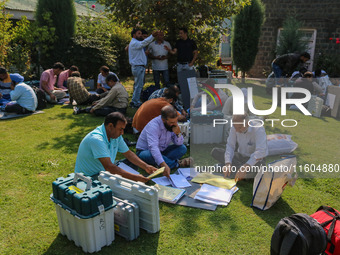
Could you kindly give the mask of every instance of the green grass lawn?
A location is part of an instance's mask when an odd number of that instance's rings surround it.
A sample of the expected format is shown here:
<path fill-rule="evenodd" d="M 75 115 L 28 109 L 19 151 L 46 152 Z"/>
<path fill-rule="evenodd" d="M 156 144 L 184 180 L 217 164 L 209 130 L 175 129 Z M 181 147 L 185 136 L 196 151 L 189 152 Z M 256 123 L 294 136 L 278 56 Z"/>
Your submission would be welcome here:
<path fill-rule="evenodd" d="M 55 105 L 45 109 L 45 113 L 13 120 L 1 121 L 0 148 L 0 254 L 83 254 L 82 250 L 59 233 L 58 223 L 53 201 L 48 200 L 52 191 L 52 182 L 57 178 L 73 172 L 79 144 L 85 135 L 103 122 L 103 118 L 87 114 L 73 115 L 71 107 Z M 140 237 L 130 243 L 118 236 L 111 246 L 103 248 L 98 254 L 269 254 L 271 236 L 276 225 L 281 218 L 299 212 L 311 214 L 321 205 L 329 205 L 340 210 L 340 201 L 338 197 L 340 190 L 339 178 L 325 179 L 299 179 L 294 187 L 287 187 L 280 200 L 268 211 L 261 211 L 250 207 L 252 196 L 252 181 L 245 181 L 238 184 L 239 190 L 227 207 L 219 207 L 213 212 L 179 206 L 170 204 L 160 203 L 161 230 L 156 234 L 148 234 L 142 230 Z M 289 129 L 279 126 L 272 128 L 266 126 L 268 134 L 279 133 L 291 134 L 299 146 L 295 153 L 298 158 L 298 164 L 307 164 L 340 163 L 340 121 L 328 117 L 320 118 L 308 117 L 298 112 L 289 111 L 285 119 L 293 118 L 299 121 L 298 127 Z M 264 87 L 258 84 L 247 84 L 254 87 L 256 106 L 262 109 L 270 108 L 270 99 L 265 93 Z M 283 119 L 278 110 L 270 117 Z M 131 90 L 133 81 L 129 80 L 124 83 Z M 131 135 L 126 135 L 131 141 L 135 138 Z M 129 109 L 129 115 L 133 116 L 133 111 Z"/>

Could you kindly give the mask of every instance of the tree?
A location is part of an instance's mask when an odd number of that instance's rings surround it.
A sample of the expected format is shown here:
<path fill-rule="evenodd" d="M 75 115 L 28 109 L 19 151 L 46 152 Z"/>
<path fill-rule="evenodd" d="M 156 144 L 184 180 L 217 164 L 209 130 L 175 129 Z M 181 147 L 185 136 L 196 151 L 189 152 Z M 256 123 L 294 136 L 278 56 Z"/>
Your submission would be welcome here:
<path fill-rule="evenodd" d="M 79 17 L 77 21 L 77 33 L 73 39 L 72 46 L 69 51 L 67 59 L 64 64 L 69 64 L 76 63 L 85 78 L 95 78 L 99 71 L 99 68 L 103 65 L 109 66 L 111 70 L 113 70 L 121 75 L 129 75 L 128 70 L 130 69 L 127 60 L 126 53 L 124 49 L 129 42 L 130 38 L 128 30 L 122 26 L 103 16 L 92 17 L 88 16 Z"/>
<path fill-rule="evenodd" d="M 13 31 L 12 29 L 13 25 L 11 21 L 10 20 L 11 15 L 7 14 L 5 11 L 5 5 L 6 1 L 2 2 L 0 2 L 0 25 L 1 23 L 0 30 L 0 66 L 9 66 L 8 63 L 8 57 L 10 49 L 10 44 L 13 38 Z"/>
<path fill-rule="evenodd" d="M 304 41 L 304 35 L 302 31 L 300 30 L 302 26 L 302 22 L 298 21 L 294 16 L 290 16 L 284 21 L 283 26 L 283 28 L 280 34 L 276 51 L 277 51 L 277 55 L 281 55 L 289 53 L 301 53 L 307 50 L 308 43 L 305 39 Z"/>
<path fill-rule="evenodd" d="M 55 41 L 53 45 L 53 48 L 48 51 L 46 55 L 41 55 L 42 65 L 46 68 L 51 66 L 54 62 L 58 61 L 62 61 L 62 62 L 66 60 L 65 53 L 70 45 L 71 39 L 75 34 L 75 30 L 76 15 L 74 1 L 72 0 L 38 0 L 36 11 L 36 19 L 39 26 L 41 27 L 49 25 L 46 21 L 45 14 L 46 12 L 51 14 L 52 26 L 55 27 Z"/>
<path fill-rule="evenodd" d="M 188 27 L 190 37 L 196 40 L 198 46 L 199 54 L 198 63 L 205 64 L 209 61 L 214 60 L 214 55 L 216 52 L 216 47 L 221 34 L 226 33 L 223 25 L 225 18 L 229 17 L 241 10 L 250 0 L 182 0 L 175 1 L 169 0 L 161 0 L 157 1 L 151 0 L 99 0 L 99 2 L 108 6 L 112 13 L 111 18 L 132 29 L 134 27 L 139 26 L 150 31 L 154 29 L 160 29 L 166 32 L 167 40 L 173 45 L 176 40 L 179 27 Z"/>
<path fill-rule="evenodd" d="M 265 16 L 265 8 L 261 0 L 252 0 L 251 5 L 247 6 L 237 15 L 233 19 L 232 39 L 231 40 L 232 56 L 234 64 L 241 70 L 242 74 L 242 82 L 244 82 L 245 77 L 245 73 L 250 70 L 254 63 L 258 50 L 258 44 L 261 33 L 261 28 L 264 22 Z"/>

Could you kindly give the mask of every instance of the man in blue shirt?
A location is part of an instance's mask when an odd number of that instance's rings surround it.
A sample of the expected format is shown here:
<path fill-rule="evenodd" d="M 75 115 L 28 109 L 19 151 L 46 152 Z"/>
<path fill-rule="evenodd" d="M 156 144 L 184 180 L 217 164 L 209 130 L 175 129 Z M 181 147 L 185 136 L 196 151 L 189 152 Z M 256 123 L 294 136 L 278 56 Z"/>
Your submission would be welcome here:
<path fill-rule="evenodd" d="M 10 95 L 12 102 L 7 103 L 5 107 L 3 107 L 5 112 L 10 112 L 14 113 L 21 114 L 31 113 L 35 111 L 38 103 L 36 95 L 32 88 L 24 83 L 23 84 L 24 79 L 20 74 L 14 73 L 16 74 L 10 74 L 11 84 L 11 90 Z"/>
<path fill-rule="evenodd" d="M 145 71 L 147 63 L 147 58 L 145 53 L 144 48 L 151 43 L 158 34 L 157 30 L 150 35 L 150 36 L 143 40 L 142 31 L 139 29 L 134 29 L 131 33 L 132 39 L 129 45 L 128 50 L 129 58 L 129 62 L 131 66 L 131 70 L 134 77 L 134 89 L 131 103 L 129 104 L 133 107 L 137 107 L 137 108 L 141 105 L 140 96 L 142 89 L 144 85 L 144 81 Z"/>
<path fill-rule="evenodd" d="M 106 116 L 104 123 L 88 134 L 85 137 L 80 144 L 78 151 L 75 168 L 75 172 L 84 174 L 96 178 L 100 171 L 108 171 L 114 174 L 118 174 L 126 178 L 136 181 L 147 182 L 149 179 L 141 175 L 132 174 L 122 169 L 113 163 L 116 159 L 117 151 L 121 153 L 132 163 L 143 169 L 150 174 L 157 170 L 155 167 L 147 164 L 140 159 L 132 152 L 129 149 L 124 141 L 122 136 L 127 122 L 123 114 L 117 112 L 113 112 Z"/>

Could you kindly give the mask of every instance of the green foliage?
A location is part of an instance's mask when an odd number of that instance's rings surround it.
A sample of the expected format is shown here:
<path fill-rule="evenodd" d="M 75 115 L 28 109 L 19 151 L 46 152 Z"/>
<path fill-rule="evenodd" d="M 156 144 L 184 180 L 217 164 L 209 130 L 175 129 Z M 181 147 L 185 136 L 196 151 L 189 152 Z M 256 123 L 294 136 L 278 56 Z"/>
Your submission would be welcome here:
<path fill-rule="evenodd" d="M 183 27 L 187 27 L 189 31 L 189 36 L 196 41 L 199 50 L 198 63 L 203 64 L 214 60 L 219 39 L 221 33 L 226 33 L 226 29 L 223 28 L 225 18 L 229 17 L 241 10 L 251 0 L 201 0 L 178 1 L 164 0 L 159 1 L 149 0 L 99 0 L 99 2 L 109 7 L 112 12 L 111 18 L 131 28 L 139 26 L 150 31 L 156 29 L 160 29 L 166 32 L 166 39 L 174 46 L 178 32 L 178 28 Z"/>
<path fill-rule="evenodd" d="M 0 54 L 0 65 L 8 67 L 9 66 L 8 59 L 9 52 L 11 47 L 10 44 L 12 40 L 15 35 L 13 29 L 13 25 L 11 21 L 9 20 L 11 16 L 5 12 L 5 5 L 6 1 L 2 1 L 4 2 L 0 2 Z"/>
<path fill-rule="evenodd" d="M 46 68 L 50 67 L 54 62 L 59 61 L 64 62 L 66 59 L 65 53 L 70 45 L 71 39 L 75 34 L 76 10 L 75 12 L 74 0 L 60 0 L 56 1 L 44 0 L 39 0 L 37 5 L 36 14 L 36 19 L 39 27 L 49 26 L 50 25 L 48 21 L 46 22 L 44 15 L 47 11 L 51 14 L 50 18 L 51 18 L 53 26 L 55 29 L 55 35 L 57 40 L 54 41 L 53 49 L 52 47 L 47 55 L 41 55 L 42 65 Z"/>
<path fill-rule="evenodd" d="M 340 76 L 340 59 L 339 55 L 335 54 L 332 55 L 322 54 L 317 58 L 316 63 L 316 69 L 320 69 L 325 70 L 330 77 L 334 77 L 339 78 Z"/>
<path fill-rule="evenodd" d="M 303 24 L 303 23 L 299 21 L 293 16 L 289 16 L 284 22 L 283 25 L 283 29 L 280 34 L 279 38 L 279 42 L 276 51 L 277 51 L 277 55 L 281 55 L 289 53 L 301 53 L 307 50 L 308 42 L 304 39 L 304 35 L 302 31 L 300 30 Z"/>
<path fill-rule="evenodd" d="M 95 78 L 99 71 L 99 69 L 102 65 L 106 65 L 110 67 L 110 69 L 124 76 L 129 74 L 129 67 L 125 50 L 124 50 L 130 39 L 128 31 L 122 26 L 108 19 L 104 16 L 92 17 L 88 16 L 78 17 L 77 26 L 77 32 L 73 40 L 72 47 L 68 53 L 67 61 L 65 61 L 65 65 L 76 64 L 79 68 L 84 78 Z"/>
<path fill-rule="evenodd" d="M 232 50 L 232 55 L 233 61 L 236 65 L 242 72 L 242 77 L 245 78 L 245 72 L 249 71 L 253 65 L 258 51 L 258 44 L 261 33 L 261 28 L 264 22 L 265 16 L 265 8 L 263 4 L 260 0 L 252 0 L 251 5 L 247 6 L 239 12 L 240 13 L 233 18 L 233 25 L 231 46 Z"/>

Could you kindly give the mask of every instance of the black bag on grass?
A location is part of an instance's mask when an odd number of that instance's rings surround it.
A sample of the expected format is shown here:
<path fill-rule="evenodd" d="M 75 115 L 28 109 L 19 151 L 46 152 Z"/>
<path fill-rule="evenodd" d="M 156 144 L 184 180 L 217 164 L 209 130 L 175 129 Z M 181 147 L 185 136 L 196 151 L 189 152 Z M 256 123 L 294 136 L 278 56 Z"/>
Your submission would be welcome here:
<path fill-rule="evenodd" d="M 41 110 L 45 108 L 46 108 L 47 104 L 47 102 L 45 94 L 42 90 L 35 86 L 32 87 L 32 88 L 34 91 L 37 97 L 38 104 L 36 110 Z"/>
<path fill-rule="evenodd" d="M 271 255 L 317 255 L 322 253 L 325 251 L 327 244 L 327 238 L 324 230 L 318 222 L 310 216 L 306 214 L 298 213 L 284 218 L 280 220 L 274 231 L 271 241 Z"/>

